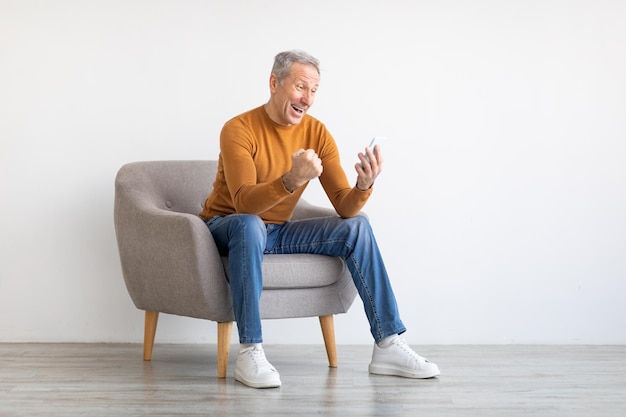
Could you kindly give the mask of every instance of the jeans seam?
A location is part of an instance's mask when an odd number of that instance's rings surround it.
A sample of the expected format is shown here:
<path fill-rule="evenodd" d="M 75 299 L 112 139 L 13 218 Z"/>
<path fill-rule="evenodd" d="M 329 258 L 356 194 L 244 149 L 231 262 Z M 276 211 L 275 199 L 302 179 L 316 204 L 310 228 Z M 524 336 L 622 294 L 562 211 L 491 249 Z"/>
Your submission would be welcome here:
<path fill-rule="evenodd" d="M 242 251 L 242 276 L 247 277 L 247 262 L 245 247 L 246 243 L 245 239 L 241 238 L 241 243 L 244 247 Z M 248 279 L 241 279 L 242 290 L 244 295 L 244 299 L 239 301 L 243 304 L 241 305 L 246 305 L 247 298 L 249 297 L 247 283 Z M 241 318 L 244 325 L 243 333 L 247 339 L 248 331 L 246 308 L 242 308 L 241 314 Z M 242 235 L 245 235 L 241 227 L 239 230 Z"/>
<path fill-rule="evenodd" d="M 365 281 L 361 272 L 360 265 L 356 261 L 352 255 L 350 255 L 351 260 L 355 266 L 355 269 L 358 274 L 359 280 L 364 291 L 366 295 L 372 311 L 373 318 L 376 324 L 378 335 L 382 334 L 382 327 L 380 321 L 371 292 Z"/>

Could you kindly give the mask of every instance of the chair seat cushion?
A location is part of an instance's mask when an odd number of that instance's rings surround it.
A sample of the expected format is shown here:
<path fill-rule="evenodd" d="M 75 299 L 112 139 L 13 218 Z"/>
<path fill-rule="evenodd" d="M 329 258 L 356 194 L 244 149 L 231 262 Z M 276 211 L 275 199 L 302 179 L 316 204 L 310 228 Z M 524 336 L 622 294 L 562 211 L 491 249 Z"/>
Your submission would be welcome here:
<path fill-rule="evenodd" d="M 264 289 L 314 288 L 328 286 L 334 284 L 341 278 L 344 273 L 348 273 L 344 262 L 341 258 L 322 255 L 304 254 L 291 254 L 289 255 L 265 255 L 262 267 L 263 273 Z M 222 259 L 228 277 L 228 257 L 223 256 Z"/>

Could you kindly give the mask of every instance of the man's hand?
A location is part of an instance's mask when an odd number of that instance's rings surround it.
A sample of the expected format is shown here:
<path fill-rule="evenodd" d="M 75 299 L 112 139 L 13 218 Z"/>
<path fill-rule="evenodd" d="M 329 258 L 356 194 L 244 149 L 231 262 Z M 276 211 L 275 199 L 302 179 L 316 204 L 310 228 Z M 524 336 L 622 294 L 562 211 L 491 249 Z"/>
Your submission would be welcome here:
<path fill-rule="evenodd" d="M 382 171 L 383 157 L 379 145 L 375 145 L 373 151 L 368 148 L 365 149 L 365 153 L 359 153 L 358 156 L 361 162 L 354 165 L 358 175 L 356 187 L 363 191 L 372 187 L 377 177 Z"/>
<path fill-rule="evenodd" d="M 292 192 L 310 180 L 319 177 L 322 173 L 323 169 L 321 160 L 313 149 L 300 149 L 293 154 L 292 155 L 292 165 L 291 170 L 282 176 L 282 180 L 285 187 L 288 191 Z"/>

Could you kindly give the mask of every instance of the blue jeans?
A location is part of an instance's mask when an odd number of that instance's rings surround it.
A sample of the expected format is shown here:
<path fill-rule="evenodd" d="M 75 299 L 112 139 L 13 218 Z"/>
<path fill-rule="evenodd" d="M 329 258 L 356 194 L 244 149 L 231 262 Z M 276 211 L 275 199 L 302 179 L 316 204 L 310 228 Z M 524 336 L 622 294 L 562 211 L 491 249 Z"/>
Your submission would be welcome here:
<path fill-rule="evenodd" d="M 306 253 L 336 256 L 344 259 L 363 303 L 373 339 L 377 342 L 386 337 L 407 331 L 399 317 L 397 305 L 384 264 L 368 220 L 362 216 L 345 219 L 338 217 L 324 217 L 292 221 L 281 224 L 265 224 L 257 215 L 234 214 L 222 217 L 216 216 L 206 222 L 221 254 L 228 254 L 229 264 L 229 279 L 240 343 L 263 343 L 259 305 L 263 283 L 261 266 L 264 254 L 283 254 Z"/>

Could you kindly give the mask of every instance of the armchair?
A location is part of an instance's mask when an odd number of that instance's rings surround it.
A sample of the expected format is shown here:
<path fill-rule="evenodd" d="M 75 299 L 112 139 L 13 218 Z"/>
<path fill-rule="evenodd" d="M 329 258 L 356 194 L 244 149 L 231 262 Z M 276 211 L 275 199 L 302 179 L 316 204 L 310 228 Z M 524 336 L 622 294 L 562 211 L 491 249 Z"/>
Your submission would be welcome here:
<path fill-rule="evenodd" d="M 164 313 L 217 321 L 218 377 L 222 378 L 226 376 L 234 315 L 227 275 L 227 257 L 220 256 L 210 231 L 197 214 L 211 189 L 217 168 L 217 161 L 149 161 L 128 163 L 119 169 L 115 181 L 114 224 L 124 281 L 132 301 L 138 309 L 145 311 L 144 360 L 151 360 L 159 313 Z M 343 259 L 320 255 L 298 254 L 294 255 L 265 255 L 263 263 L 264 284 L 261 302 L 261 318 L 268 319 L 307 317 L 319 317 L 330 367 L 337 367 L 337 361 L 333 315 L 347 312 L 356 297 L 356 290 Z M 294 214 L 293 219 L 337 215 L 333 210 L 315 206 L 301 199 Z"/>

